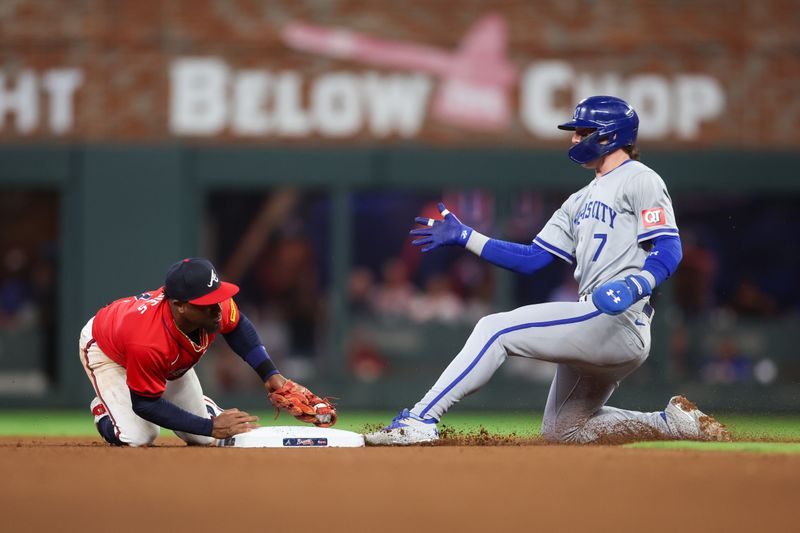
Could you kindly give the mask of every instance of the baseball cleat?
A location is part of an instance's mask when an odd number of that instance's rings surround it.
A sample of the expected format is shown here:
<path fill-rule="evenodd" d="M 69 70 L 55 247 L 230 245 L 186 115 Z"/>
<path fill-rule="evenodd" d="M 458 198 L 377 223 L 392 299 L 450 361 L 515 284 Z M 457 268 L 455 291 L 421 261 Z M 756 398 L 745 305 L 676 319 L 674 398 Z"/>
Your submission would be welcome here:
<path fill-rule="evenodd" d="M 392 421 L 389 425 L 378 431 L 364 435 L 367 445 L 406 445 L 428 443 L 438 440 L 438 432 L 435 419 L 424 419 L 413 414 L 407 409 L 403 409 Z"/>
<path fill-rule="evenodd" d="M 105 417 L 109 416 L 107 410 L 105 406 L 99 398 L 100 397 L 95 397 L 90 404 L 90 409 L 94 418 L 94 422 L 96 426 L 97 426 L 101 419 Z"/>
<path fill-rule="evenodd" d="M 731 436 L 725 426 L 712 417 L 699 410 L 696 405 L 683 396 L 676 396 L 671 398 L 664 412 L 665 420 L 672 433 L 682 439 L 688 440 L 719 441 L 727 442 L 731 440 Z"/>

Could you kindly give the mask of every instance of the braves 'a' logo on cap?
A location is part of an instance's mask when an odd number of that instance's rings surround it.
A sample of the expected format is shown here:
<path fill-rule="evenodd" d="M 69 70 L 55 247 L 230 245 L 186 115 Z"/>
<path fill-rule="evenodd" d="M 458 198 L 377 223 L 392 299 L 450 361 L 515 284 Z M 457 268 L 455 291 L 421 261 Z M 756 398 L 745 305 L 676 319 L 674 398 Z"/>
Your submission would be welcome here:
<path fill-rule="evenodd" d="M 213 286 L 215 282 L 219 282 L 219 279 L 214 269 L 212 267 L 211 272 L 211 277 L 209 282 L 206 287 L 211 287 Z"/>
<path fill-rule="evenodd" d="M 664 225 L 666 222 L 665 212 L 664 208 L 651 208 L 642 211 L 642 218 L 644 227 L 647 228 Z"/>

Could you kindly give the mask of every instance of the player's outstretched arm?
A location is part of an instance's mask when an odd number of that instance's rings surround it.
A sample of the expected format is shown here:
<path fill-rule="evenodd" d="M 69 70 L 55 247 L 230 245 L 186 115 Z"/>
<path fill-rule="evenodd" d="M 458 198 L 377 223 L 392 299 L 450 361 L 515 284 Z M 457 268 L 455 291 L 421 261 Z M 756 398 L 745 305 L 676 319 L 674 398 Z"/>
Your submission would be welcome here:
<path fill-rule="evenodd" d="M 523 274 L 531 274 L 553 261 L 553 255 L 534 243 L 526 245 L 489 238 L 465 225 L 451 212 L 447 209 L 443 203 L 439 203 L 438 207 L 443 216 L 443 220 L 438 220 L 416 216 L 415 222 L 427 227 L 411 230 L 409 234 L 418 238 L 411 243 L 416 246 L 423 246 L 422 253 L 447 245 L 459 245 L 466 248 L 480 257 L 495 265 Z"/>
<path fill-rule="evenodd" d="M 327 398 L 323 399 L 315 395 L 306 388 L 284 377 L 276 367 L 269 356 L 254 327 L 247 317 L 240 313 L 236 327 L 223 335 L 233 350 L 252 367 L 263 381 L 266 392 L 279 414 L 282 408 L 298 419 L 322 427 L 329 427 L 334 425 L 337 419 L 336 410 Z"/>
<path fill-rule="evenodd" d="M 155 398 L 141 395 L 131 390 L 130 393 L 133 411 L 139 416 L 164 428 L 196 435 L 211 436 L 217 438 L 227 438 L 248 431 L 257 427 L 257 418 L 237 409 L 230 409 L 211 419 L 195 415 L 181 408 L 175 404 L 161 397 Z"/>
<path fill-rule="evenodd" d="M 468 244 L 468 249 L 483 259 L 493 264 L 521 274 L 529 275 L 548 265 L 554 260 L 554 256 L 547 250 L 535 243 L 527 245 L 494 239 L 487 239 L 480 248 L 474 247 L 472 243 Z"/>

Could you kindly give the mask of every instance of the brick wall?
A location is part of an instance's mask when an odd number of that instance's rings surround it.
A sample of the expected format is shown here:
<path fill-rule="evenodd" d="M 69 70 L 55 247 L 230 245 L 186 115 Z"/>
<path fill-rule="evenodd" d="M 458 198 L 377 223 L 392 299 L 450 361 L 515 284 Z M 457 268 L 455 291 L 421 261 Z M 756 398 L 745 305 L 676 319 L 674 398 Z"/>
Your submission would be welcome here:
<path fill-rule="evenodd" d="M 507 88 L 511 118 L 505 125 L 484 128 L 441 119 L 433 111 L 435 97 L 446 76 L 427 74 L 431 87 L 420 124 L 378 135 L 366 112 L 351 129 L 331 135 L 312 125 L 298 135 L 268 126 L 245 133 L 231 118 L 203 133 L 175 133 L 170 73 L 175 61 L 184 58 L 214 58 L 230 72 L 225 106 L 232 106 L 234 80 L 244 69 L 276 76 L 289 70 L 300 76 L 299 105 L 314 123 L 310 108 L 316 83 L 333 72 L 361 81 L 367 71 L 385 77 L 414 74 L 407 69 L 314 54 L 289 47 L 280 34 L 293 21 L 343 28 L 370 36 L 455 52 L 472 25 L 490 11 L 486 2 L 475 0 L 380 2 L 375 1 L 219 0 L 6 0 L 0 3 L 0 113 L 0 142 L 51 141 L 55 139 L 112 142 L 150 142 L 182 137 L 195 142 L 238 142 L 262 144 L 425 142 L 435 144 L 553 147 L 564 140 L 541 132 L 532 123 L 569 113 L 580 91 L 589 81 L 599 88 L 611 75 L 622 82 L 621 95 L 635 101 L 638 90 L 643 118 L 663 122 L 662 130 L 651 132 L 648 142 L 662 146 L 689 148 L 714 146 L 794 148 L 800 143 L 800 2 L 787 0 L 625 1 L 556 0 L 491 2 L 491 10 L 507 25 L 507 58 L 518 76 Z M 697 95 L 679 90 L 679 80 L 699 75 L 717 86 L 724 100 L 721 108 L 704 119 L 679 126 L 675 121 Z M 553 78 L 545 104 L 554 117 L 542 115 L 533 103 L 543 91 L 529 85 L 532 67 L 550 62 L 569 73 L 565 82 Z M 242 108 L 275 105 L 266 92 Z M 276 120 L 271 109 L 264 120 L 272 124 Z"/>

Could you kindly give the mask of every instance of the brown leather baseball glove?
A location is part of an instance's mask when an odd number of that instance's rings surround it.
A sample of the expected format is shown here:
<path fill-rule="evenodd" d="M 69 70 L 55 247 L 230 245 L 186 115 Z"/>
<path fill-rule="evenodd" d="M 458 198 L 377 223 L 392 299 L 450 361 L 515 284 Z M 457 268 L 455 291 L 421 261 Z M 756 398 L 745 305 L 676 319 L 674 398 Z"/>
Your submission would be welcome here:
<path fill-rule="evenodd" d="M 330 427 L 336 423 L 337 417 L 335 408 L 328 398 L 319 398 L 305 387 L 287 379 L 283 386 L 269 394 L 269 398 L 276 409 L 276 420 L 278 417 L 281 409 L 288 411 L 292 416 L 304 422 L 311 423 L 319 427 Z"/>

